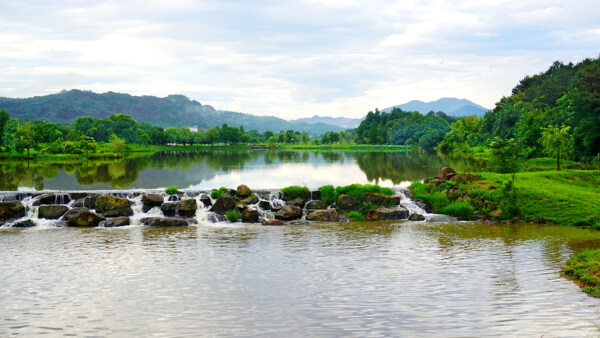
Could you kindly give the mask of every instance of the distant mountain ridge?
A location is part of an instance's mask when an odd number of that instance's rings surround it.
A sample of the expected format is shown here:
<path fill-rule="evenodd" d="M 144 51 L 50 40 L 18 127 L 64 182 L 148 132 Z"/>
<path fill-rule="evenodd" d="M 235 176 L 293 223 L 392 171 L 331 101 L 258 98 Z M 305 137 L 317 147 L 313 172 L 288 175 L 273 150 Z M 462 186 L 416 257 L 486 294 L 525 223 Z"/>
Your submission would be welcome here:
<path fill-rule="evenodd" d="M 311 124 L 322 123 L 331 125 L 335 125 L 341 127 L 349 129 L 356 128 L 364 118 L 353 118 L 337 117 L 321 116 L 315 115 L 310 118 L 302 118 L 294 120 L 295 121 L 303 122 Z"/>
<path fill-rule="evenodd" d="M 384 112 L 389 112 L 394 108 L 398 108 L 404 111 L 417 111 L 423 114 L 433 111 L 436 112 L 441 111 L 449 115 L 456 116 L 458 117 L 472 115 L 483 116 L 489 109 L 475 103 L 467 99 L 447 98 L 442 98 L 438 100 L 429 102 L 425 102 L 417 100 L 413 100 L 403 104 L 383 109 Z"/>
<path fill-rule="evenodd" d="M 204 105 L 183 95 L 170 95 L 164 98 L 153 96 L 139 96 L 110 92 L 100 94 L 88 91 L 74 89 L 54 94 L 25 98 L 10 98 L 0 97 L 0 109 L 6 109 L 12 118 L 35 120 L 43 120 L 56 123 L 70 123 L 80 116 L 90 116 L 96 118 L 104 118 L 117 113 L 127 114 L 139 122 L 146 122 L 156 126 L 169 127 L 196 126 L 200 128 L 210 128 L 225 123 L 231 126 L 242 126 L 247 130 L 255 129 L 261 132 L 269 130 L 276 132 L 284 130 L 306 131 L 311 134 L 323 134 L 329 131 L 339 132 L 347 128 L 321 123 L 308 123 L 300 121 L 288 121 L 272 116 L 260 116 L 228 111 L 218 110 L 209 105 Z"/>

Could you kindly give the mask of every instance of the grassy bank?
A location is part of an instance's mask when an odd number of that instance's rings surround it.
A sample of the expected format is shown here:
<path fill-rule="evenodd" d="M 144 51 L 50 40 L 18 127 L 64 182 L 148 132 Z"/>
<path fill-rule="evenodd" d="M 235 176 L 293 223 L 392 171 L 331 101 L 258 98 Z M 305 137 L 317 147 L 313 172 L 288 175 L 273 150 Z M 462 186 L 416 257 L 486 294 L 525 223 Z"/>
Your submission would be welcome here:
<path fill-rule="evenodd" d="M 472 208 L 472 214 L 467 210 L 461 212 L 466 216 L 462 219 L 487 218 L 494 218 L 508 220 L 521 220 L 539 223 L 552 223 L 562 225 L 570 225 L 600 228 L 600 170 L 564 170 L 562 171 L 537 171 L 518 173 L 515 180 L 516 194 L 516 201 L 513 201 L 513 194 L 510 175 L 484 172 L 477 175 L 480 179 L 473 182 L 460 183 L 449 181 L 443 183 L 438 186 L 416 182 L 410 187 L 414 189 L 414 197 L 426 200 L 434 206 L 435 211 L 460 217 L 462 215 L 456 210 Z"/>
<path fill-rule="evenodd" d="M 563 268 L 562 274 L 579 284 L 583 291 L 591 296 L 600 298 L 600 249 L 585 249 L 576 253 L 568 260 Z"/>

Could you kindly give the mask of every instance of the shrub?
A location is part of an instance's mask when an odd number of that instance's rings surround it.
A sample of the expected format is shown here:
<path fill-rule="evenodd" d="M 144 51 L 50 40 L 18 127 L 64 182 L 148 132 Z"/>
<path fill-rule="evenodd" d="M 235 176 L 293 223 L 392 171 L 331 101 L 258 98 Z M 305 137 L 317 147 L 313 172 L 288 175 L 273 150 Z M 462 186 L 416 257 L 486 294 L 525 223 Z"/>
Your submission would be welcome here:
<path fill-rule="evenodd" d="M 363 213 L 367 213 L 370 210 L 374 210 L 378 208 L 380 206 L 374 203 L 365 203 L 361 205 L 361 210 Z"/>
<path fill-rule="evenodd" d="M 231 222 L 235 222 L 241 217 L 241 213 L 236 209 L 232 209 L 234 210 L 230 210 L 225 213 L 225 217 Z"/>
<path fill-rule="evenodd" d="M 365 221 L 365 216 L 359 212 L 357 211 L 351 211 L 346 215 L 349 216 L 351 220 L 360 221 Z"/>
<path fill-rule="evenodd" d="M 474 210 L 472 206 L 467 203 L 463 202 L 455 202 L 450 204 L 449 204 L 441 209 L 441 213 L 452 216 L 462 219 L 466 220 L 472 218 L 474 214 Z"/>
<path fill-rule="evenodd" d="M 165 189 L 165 192 L 170 195 L 174 195 L 174 194 L 178 193 L 178 187 L 176 186 L 170 186 Z"/>
<path fill-rule="evenodd" d="M 394 195 L 394 191 L 389 188 L 385 187 L 381 187 L 377 185 L 376 185 L 367 184 L 362 186 L 364 192 L 368 192 L 372 193 L 381 194 L 385 195 L 390 196 Z"/>
<path fill-rule="evenodd" d="M 326 185 L 321 187 L 320 186 L 319 190 L 321 193 L 321 199 L 324 205 L 325 206 L 330 205 L 335 203 L 337 199 L 336 196 L 335 188 L 331 185 Z"/>
<path fill-rule="evenodd" d="M 307 187 L 303 187 L 297 186 L 293 185 L 295 186 L 289 186 L 282 189 L 281 190 L 284 196 L 287 200 L 292 200 L 298 198 L 300 198 L 307 199 L 310 193 L 309 189 Z"/>
<path fill-rule="evenodd" d="M 222 187 L 217 190 L 218 189 L 213 189 L 211 193 L 211 198 L 216 199 L 217 199 L 224 193 L 228 190 L 227 188 L 223 187 Z"/>
<path fill-rule="evenodd" d="M 352 184 L 350 185 L 341 187 L 341 186 L 336 188 L 336 195 L 338 196 L 342 194 L 346 194 L 355 197 L 360 203 L 364 198 L 364 188 L 362 185 L 358 184 Z"/>

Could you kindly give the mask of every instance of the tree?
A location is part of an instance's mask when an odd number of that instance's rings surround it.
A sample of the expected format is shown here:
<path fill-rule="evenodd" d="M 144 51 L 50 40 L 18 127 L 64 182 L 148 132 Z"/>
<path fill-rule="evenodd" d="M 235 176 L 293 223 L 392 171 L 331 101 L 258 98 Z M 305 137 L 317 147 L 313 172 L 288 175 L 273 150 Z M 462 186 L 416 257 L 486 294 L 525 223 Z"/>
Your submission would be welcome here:
<path fill-rule="evenodd" d="M 173 127 L 167 127 L 165 131 L 167 138 L 168 142 L 174 144 L 176 144 L 178 140 L 179 136 L 179 131 L 177 128 Z"/>
<path fill-rule="evenodd" d="M 27 157 L 30 157 L 30 149 L 35 147 L 37 144 L 35 134 L 34 124 L 31 122 L 27 122 L 18 126 L 17 134 L 19 142 L 27 151 Z"/>
<path fill-rule="evenodd" d="M 116 134 L 111 134 L 110 138 L 109 139 L 109 148 L 113 151 L 120 155 L 122 151 L 125 146 L 125 141 L 117 136 Z"/>
<path fill-rule="evenodd" d="M 79 149 L 80 149 L 87 154 L 88 156 L 90 152 L 92 153 L 96 151 L 97 147 L 95 140 L 91 137 L 85 135 L 81 135 L 79 139 L 78 144 Z"/>
<path fill-rule="evenodd" d="M 4 136 L 5 128 L 10 118 L 10 117 L 6 110 L 5 109 L 1 109 L 0 112 L 0 146 L 4 145 L 3 140 Z"/>
<path fill-rule="evenodd" d="M 496 170 L 502 173 L 510 173 L 512 178 L 512 182 L 507 188 L 508 191 L 512 190 L 512 196 L 513 208 L 516 208 L 516 200 L 515 177 L 516 173 L 520 170 L 526 155 L 522 149 L 522 143 L 511 139 L 507 140 L 497 137 L 490 145 L 492 149 L 492 164 L 494 164 Z"/>
<path fill-rule="evenodd" d="M 554 126 L 550 125 L 546 128 L 542 128 L 542 134 L 539 142 L 544 148 L 545 152 L 551 156 L 556 156 L 557 160 L 557 171 L 560 170 L 560 158 L 567 155 L 572 150 L 573 144 L 573 138 L 569 133 L 570 127 L 563 124 L 559 128 L 558 124 Z"/>

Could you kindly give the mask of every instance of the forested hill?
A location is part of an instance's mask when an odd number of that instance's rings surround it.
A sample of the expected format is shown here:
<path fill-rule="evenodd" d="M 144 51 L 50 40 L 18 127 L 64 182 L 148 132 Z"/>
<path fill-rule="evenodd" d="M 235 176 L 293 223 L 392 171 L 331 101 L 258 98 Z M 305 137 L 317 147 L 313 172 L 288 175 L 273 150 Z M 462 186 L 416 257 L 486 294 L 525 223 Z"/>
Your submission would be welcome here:
<path fill-rule="evenodd" d="M 448 115 L 457 117 L 473 115 L 482 116 L 490 110 L 467 99 L 448 98 L 442 98 L 436 101 L 426 102 L 417 100 L 413 100 L 409 102 L 382 110 L 382 112 L 390 113 L 395 108 L 405 111 L 417 111 L 423 114 L 425 114 L 431 111 L 436 112 L 443 112 Z"/>
<path fill-rule="evenodd" d="M 322 123 L 312 124 L 296 121 L 288 121 L 272 116 L 258 116 L 234 112 L 217 110 L 209 105 L 203 105 L 182 95 L 172 95 L 162 98 L 151 96 L 139 96 L 110 92 L 100 94 L 89 91 L 71 90 L 54 94 L 21 99 L 0 97 L 0 109 L 6 109 L 12 118 L 28 120 L 42 120 L 58 123 L 70 123 L 80 116 L 88 116 L 96 118 L 104 118 L 117 113 L 122 113 L 130 116 L 137 121 L 142 121 L 158 126 L 167 127 L 197 126 L 201 128 L 210 128 L 225 123 L 232 126 L 242 126 L 247 130 L 255 129 L 262 132 L 269 130 L 274 131 L 287 130 L 306 131 L 311 134 L 323 134 L 328 131 L 341 132 L 343 128 Z"/>

